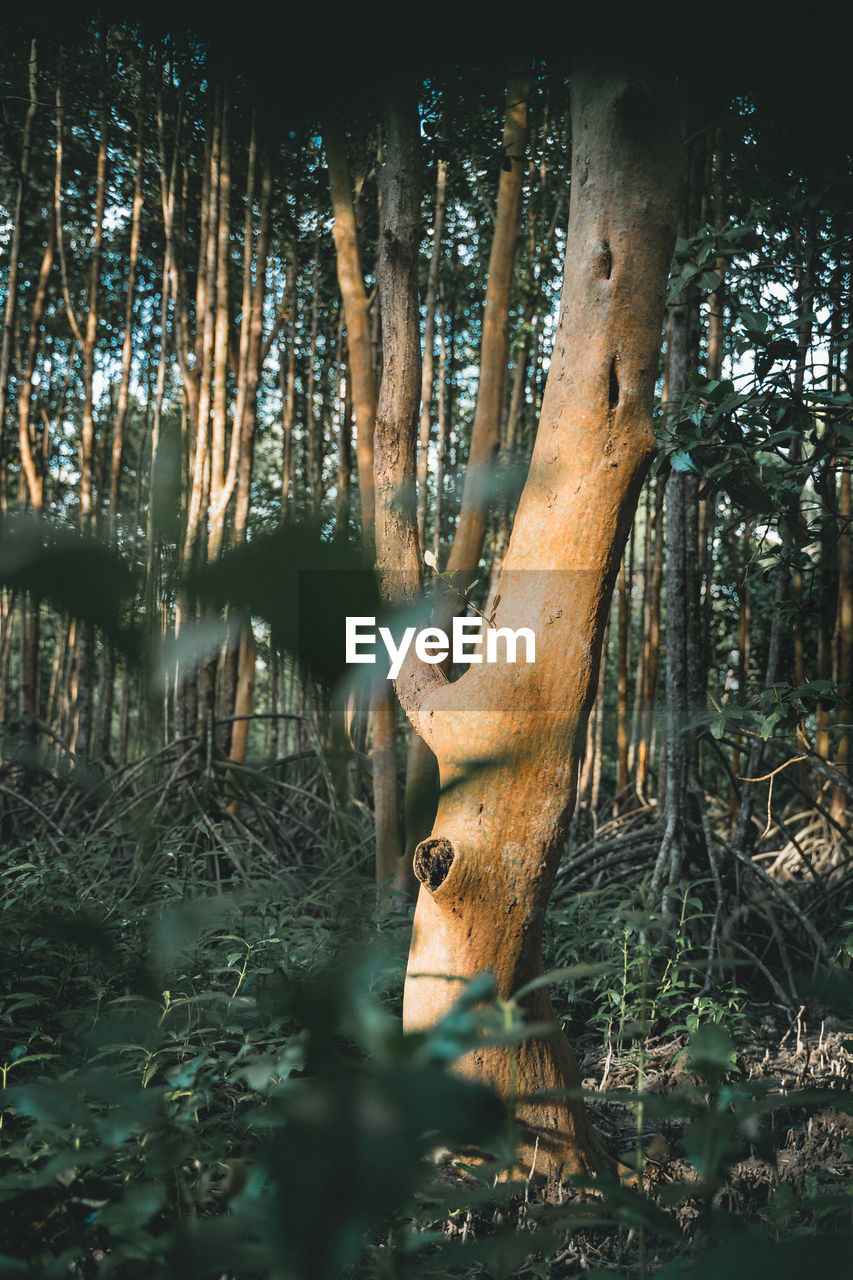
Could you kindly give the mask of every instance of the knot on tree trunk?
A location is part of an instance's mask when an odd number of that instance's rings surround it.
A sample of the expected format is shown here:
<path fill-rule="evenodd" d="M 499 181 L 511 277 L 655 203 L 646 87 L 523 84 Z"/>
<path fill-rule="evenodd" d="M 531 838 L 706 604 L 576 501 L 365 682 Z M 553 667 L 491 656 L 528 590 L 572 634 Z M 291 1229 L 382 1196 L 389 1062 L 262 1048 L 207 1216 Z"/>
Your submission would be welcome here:
<path fill-rule="evenodd" d="M 446 838 L 427 838 L 416 847 L 414 855 L 414 871 L 417 879 L 433 893 L 445 880 L 449 872 L 455 856 L 453 846 Z"/>

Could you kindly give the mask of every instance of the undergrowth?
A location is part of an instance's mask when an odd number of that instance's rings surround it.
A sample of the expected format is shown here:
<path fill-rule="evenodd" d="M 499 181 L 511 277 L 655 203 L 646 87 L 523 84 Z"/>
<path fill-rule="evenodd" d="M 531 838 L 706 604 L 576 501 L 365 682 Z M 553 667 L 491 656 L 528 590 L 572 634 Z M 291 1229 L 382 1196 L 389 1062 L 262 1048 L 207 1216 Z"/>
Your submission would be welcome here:
<path fill-rule="evenodd" d="M 2 1276 L 280 1277 L 284 1280 L 426 1276 L 561 1277 L 580 1273 L 677 1276 L 790 1274 L 805 1261 L 832 1273 L 853 1241 L 850 1167 L 797 1184 L 775 1175 L 757 1211 L 746 1213 L 733 1198 L 738 1161 L 771 1161 L 773 1146 L 808 1116 L 853 1112 L 842 1078 L 819 1090 L 786 1091 L 744 1072 L 737 1047 L 751 1019 L 747 989 L 708 973 L 695 939 L 705 908 L 701 885 L 685 887 L 664 918 L 621 885 L 587 896 L 558 890 L 546 935 L 556 1013 L 582 1051 L 604 1053 L 604 1066 L 585 1090 L 595 1120 L 621 1117 L 620 1160 L 637 1171 L 633 1184 L 613 1178 L 549 1189 L 512 1178 L 507 1119 L 494 1095 L 447 1072 L 458 1057 L 493 1034 L 522 1038 L 520 1007 L 496 1003 L 487 976 L 473 983 L 455 1009 L 427 1035 L 402 1036 L 399 1017 L 410 914 L 376 917 L 368 865 L 358 839 L 334 838 L 291 863 L 263 855 L 256 839 L 163 823 L 146 837 L 145 857 L 114 858 L 114 832 L 47 845 L 35 835 L 2 854 L 0 891 L 2 1148 L 0 1180 Z M 664 1032 L 676 1044 L 679 1075 L 667 1091 L 653 1088 L 654 1045 Z M 670 1147 L 665 1178 L 655 1142 L 663 1135 Z M 436 1161 L 436 1150 L 464 1153 L 460 1162 Z"/>

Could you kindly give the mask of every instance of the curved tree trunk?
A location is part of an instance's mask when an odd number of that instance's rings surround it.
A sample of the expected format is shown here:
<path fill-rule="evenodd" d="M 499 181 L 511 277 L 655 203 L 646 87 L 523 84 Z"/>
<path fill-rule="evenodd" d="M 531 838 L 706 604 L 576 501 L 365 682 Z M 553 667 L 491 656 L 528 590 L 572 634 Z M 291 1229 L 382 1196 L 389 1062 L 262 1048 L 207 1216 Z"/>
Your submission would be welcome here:
<path fill-rule="evenodd" d="M 659 94 L 617 72 L 580 70 L 573 79 L 573 181 L 561 313 L 529 477 L 523 491 L 501 580 L 497 626 L 533 627 L 537 639 L 535 664 L 473 665 L 459 681 L 449 685 L 438 668 L 411 663 L 403 671 L 397 687 L 405 709 L 438 758 L 443 788 L 432 835 L 415 850 L 415 869 L 421 883 L 404 995 L 404 1022 L 409 1031 L 428 1026 L 448 1011 L 464 980 L 489 969 L 504 1000 L 542 972 L 540 944 L 544 916 L 574 798 L 578 766 L 613 584 L 654 443 L 651 416 L 667 275 L 674 241 L 681 148 L 667 105 Z M 522 1164 L 552 1177 L 602 1166 L 603 1155 L 580 1104 L 563 1099 L 524 1102 L 520 1110 Z M 461 1069 L 493 1084 L 505 1096 L 578 1086 L 580 1073 L 568 1043 L 557 1028 L 511 1051 L 500 1047 L 468 1056 Z M 548 995 L 542 987 L 524 1002 L 530 1016 L 554 1021 Z"/>

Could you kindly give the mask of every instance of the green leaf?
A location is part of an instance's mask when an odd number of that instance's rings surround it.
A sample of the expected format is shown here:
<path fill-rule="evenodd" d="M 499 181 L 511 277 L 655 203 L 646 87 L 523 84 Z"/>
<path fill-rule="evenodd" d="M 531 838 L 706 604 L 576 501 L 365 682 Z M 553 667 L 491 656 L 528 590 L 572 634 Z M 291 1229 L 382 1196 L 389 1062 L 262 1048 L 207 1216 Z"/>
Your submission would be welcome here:
<path fill-rule="evenodd" d="M 680 450 L 672 454 L 670 458 L 670 462 L 674 471 L 681 473 L 688 473 L 699 474 L 700 470 L 688 452 Z"/>
<path fill-rule="evenodd" d="M 776 726 L 782 717 L 781 712 L 776 710 L 769 715 L 761 720 L 759 731 L 763 739 L 767 741 L 772 735 Z"/>
<path fill-rule="evenodd" d="M 712 1089 L 718 1089 L 726 1073 L 736 1070 L 736 1052 L 730 1033 L 719 1023 L 707 1023 L 699 1027 L 691 1036 L 688 1044 L 687 1057 L 689 1068 L 704 1079 Z"/>

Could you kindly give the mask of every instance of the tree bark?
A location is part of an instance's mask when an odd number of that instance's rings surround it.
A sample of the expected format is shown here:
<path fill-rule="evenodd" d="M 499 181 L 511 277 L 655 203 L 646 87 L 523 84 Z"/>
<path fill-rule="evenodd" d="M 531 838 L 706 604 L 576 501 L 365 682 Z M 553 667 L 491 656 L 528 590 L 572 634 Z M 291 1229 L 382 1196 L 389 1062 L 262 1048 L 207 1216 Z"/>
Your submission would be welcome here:
<path fill-rule="evenodd" d="M 413 371 L 409 344 L 412 234 L 416 235 L 417 217 L 405 204 L 410 184 L 402 180 L 403 155 L 416 158 L 398 107 L 392 106 L 387 115 L 392 119 L 383 172 L 384 206 L 382 210 L 377 278 L 381 278 L 391 315 L 382 317 L 383 335 L 389 342 L 387 361 L 383 363 L 382 446 L 378 468 L 374 466 L 377 411 L 373 341 L 358 248 L 357 232 L 344 137 L 338 126 L 330 122 L 326 132 L 326 148 L 333 207 L 337 270 L 347 332 L 349 367 L 357 435 L 356 455 L 362 516 L 362 537 L 366 554 L 372 558 L 379 546 L 379 575 L 388 573 L 387 540 L 400 532 L 407 556 L 415 549 L 415 565 L 419 567 L 415 527 L 407 534 L 404 530 L 406 512 L 414 513 L 414 435 L 400 458 L 392 458 L 394 435 L 416 421 L 420 371 L 417 304 L 417 238 L 414 242 L 415 332 L 418 359 Z M 378 883 L 404 881 L 397 791 L 396 710 L 389 681 L 374 686 L 371 699 L 372 758 L 376 840 L 376 875 Z M 407 403 L 414 385 L 414 405 Z"/>
<path fill-rule="evenodd" d="M 438 668 L 411 662 L 403 668 L 397 688 L 405 709 L 438 758 L 443 788 L 432 833 L 415 851 L 415 871 L 421 881 L 404 995 L 404 1023 L 410 1031 L 430 1025 L 450 1007 L 465 979 L 489 969 L 505 1001 L 542 971 L 540 947 L 543 919 L 574 798 L 586 720 L 598 677 L 600 650 L 613 586 L 642 482 L 654 448 L 651 417 L 667 276 L 674 240 L 681 150 L 668 101 L 656 91 L 612 69 L 580 68 L 572 79 L 573 175 L 561 312 L 529 475 L 520 501 L 503 573 L 497 626 L 532 626 L 537 638 L 535 664 L 474 665 L 452 685 Z M 603 1155 L 581 1105 L 563 1098 L 531 1099 L 530 1094 L 579 1085 L 578 1065 L 564 1036 L 556 1028 L 513 1049 L 493 1048 L 473 1053 L 460 1069 L 493 1084 L 510 1101 L 520 1098 L 521 1165 L 550 1177 L 602 1167 Z M 523 1001 L 529 1016 L 554 1022 L 548 995 L 542 986 Z"/>
<path fill-rule="evenodd" d="M 697 691 L 701 677 L 701 639 L 699 632 L 700 596 L 698 570 L 699 518 L 698 482 L 694 475 L 672 470 L 666 482 L 666 738 L 664 807 L 661 819 L 662 841 L 651 880 L 651 892 L 666 895 L 666 889 L 677 881 L 686 858 L 705 845 L 699 805 L 698 757 L 695 740 L 682 731 L 697 712 Z M 699 299 L 695 289 L 688 285 L 670 305 L 667 329 L 667 381 L 665 395 L 667 410 L 676 421 L 692 373 L 699 367 Z M 679 230 L 682 236 L 689 236 L 697 221 L 701 187 L 700 148 L 694 143 L 689 181 L 684 193 Z"/>
<path fill-rule="evenodd" d="M 281 510 L 283 517 L 289 506 L 293 481 L 293 428 L 295 409 L 296 381 L 296 332 L 298 301 L 296 245 L 292 241 L 288 246 L 286 257 L 286 312 L 284 333 L 279 343 L 279 382 L 282 404 L 282 455 Z"/>
<path fill-rule="evenodd" d="M 841 526 L 838 550 L 838 688 L 841 704 L 836 711 L 836 725 L 845 727 L 836 729 L 836 767 L 849 776 L 851 735 L 849 726 L 853 717 L 853 511 L 851 507 L 851 465 L 848 459 L 840 476 L 839 497 L 839 515 Z M 832 816 L 845 830 L 849 824 L 849 809 L 844 791 L 836 785 L 832 791 L 831 806 Z"/>
<path fill-rule="evenodd" d="M 331 121 L 326 130 L 325 141 L 334 219 L 333 235 L 336 249 L 337 274 L 344 307 L 357 438 L 356 452 L 364 543 L 370 554 L 374 545 L 373 439 L 376 410 L 376 393 L 373 348 L 370 331 L 368 298 L 365 290 L 359 254 L 355 216 L 343 132 Z"/>
<path fill-rule="evenodd" d="M 747 520 L 744 525 L 740 559 L 737 569 L 738 576 L 737 581 L 738 615 L 737 671 L 738 699 L 741 706 L 745 706 L 750 653 L 750 629 L 751 595 L 748 575 L 750 559 L 750 521 Z M 740 774 L 741 758 L 741 734 L 735 734 L 736 744 L 732 759 L 732 773 L 736 779 Z M 730 787 L 730 810 L 733 823 L 736 817 L 738 801 L 738 792 L 733 781 Z"/>
<path fill-rule="evenodd" d="M 7 472 L 5 452 L 5 425 L 10 371 L 17 310 L 17 284 L 23 227 L 24 207 L 29 181 L 32 132 L 38 105 L 38 80 L 37 41 L 33 39 L 30 46 L 28 68 L 29 101 L 24 122 L 18 166 L 18 179 L 12 223 L 12 234 L 9 249 L 9 266 L 7 280 L 7 292 L 4 313 L 2 341 L 0 348 L 0 511 L 5 510 L 7 503 Z"/>
<path fill-rule="evenodd" d="M 109 538 L 114 541 L 117 533 L 122 469 L 132 364 L 134 315 L 142 206 L 142 173 L 145 91 L 147 75 L 147 57 L 144 49 L 142 81 L 137 119 L 137 129 L 134 162 L 134 179 L 131 210 L 131 223 L 120 381 L 111 443 L 108 511 L 107 516 Z M 100 696 L 97 756 L 105 760 L 110 753 L 115 677 L 115 652 L 108 644 L 104 652 Z"/>
<path fill-rule="evenodd" d="M 494 485 L 493 462 L 499 446 L 507 363 L 509 315 L 515 254 L 520 232 L 520 218 L 528 127 L 529 75 L 516 71 L 509 78 L 502 144 L 504 163 L 499 180 L 494 232 L 489 259 L 481 344 L 477 395 L 459 519 L 448 562 L 448 570 L 460 572 L 460 581 L 474 578 L 483 547 L 490 496 Z"/>
<path fill-rule="evenodd" d="M 446 202 L 447 172 L 446 160 L 439 158 L 437 162 L 435 205 L 430 263 L 424 307 L 425 311 L 420 407 L 420 425 L 417 473 L 418 497 L 418 536 L 421 549 L 425 548 L 427 504 L 427 480 L 429 472 L 429 450 L 434 362 L 435 326 L 438 297 L 438 282 L 441 247 Z"/>
<path fill-rule="evenodd" d="M 528 124 L 529 75 L 514 70 L 508 83 L 502 142 L 503 164 L 498 185 L 494 231 L 490 253 L 482 327 L 478 388 L 459 517 L 446 567 L 454 576 L 454 586 L 461 590 L 475 578 L 485 539 L 488 512 L 495 485 L 494 462 L 500 443 L 508 351 L 509 314 L 516 249 L 519 237 Z M 406 857 L 411 857 L 417 844 L 427 832 L 434 813 L 436 767 L 424 740 L 414 739 L 408 751 L 405 812 L 417 825 L 406 824 Z M 447 630 L 455 610 L 449 592 L 434 619 L 434 625 Z"/>
<path fill-rule="evenodd" d="M 390 99 L 385 111 L 385 162 L 380 172 L 382 218 L 377 273 L 382 331 L 383 369 L 374 436 L 374 477 L 376 504 L 376 552 L 381 588 L 387 599 L 402 602 L 416 599 L 421 587 L 421 558 L 415 488 L 417 423 L 421 391 L 420 315 L 418 301 L 418 257 L 420 233 L 420 161 L 417 110 L 409 95 L 401 92 Z M 403 857 L 395 794 L 393 828 L 386 822 L 385 847 L 378 843 L 377 881 L 392 878 L 392 888 L 406 894 L 415 887 L 410 860 Z M 396 739 L 395 704 L 392 698 L 389 711 L 384 709 L 383 760 L 392 768 L 396 788 Z M 374 793 L 378 792 L 378 752 L 374 759 Z M 391 784 L 390 777 L 381 784 L 386 790 Z"/>
<path fill-rule="evenodd" d="M 625 560 L 633 560 L 633 554 L 624 557 L 619 571 L 617 609 L 618 650 L 617 655 L 617 767 L 616 796 L 614 800 L 614 814 L 629 805 L 627 792 L 629 783 L 628 760 L 629 739 L 628 722 L 628 682 L 630 631 L 630 602 L 634 567 Z"/>

